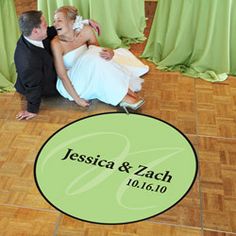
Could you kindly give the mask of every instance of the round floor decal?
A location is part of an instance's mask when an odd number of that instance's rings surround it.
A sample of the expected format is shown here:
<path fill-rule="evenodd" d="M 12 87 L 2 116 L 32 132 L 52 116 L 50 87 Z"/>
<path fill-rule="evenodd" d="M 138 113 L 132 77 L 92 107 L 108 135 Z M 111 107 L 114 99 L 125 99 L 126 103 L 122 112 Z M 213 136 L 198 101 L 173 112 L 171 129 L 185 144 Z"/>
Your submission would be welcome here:
<path fill-rule="evenodd" d="M 78 219 L 96 223 L 111 224 L 121 224 L 139 221 L 162 213 L 176 204 L 187 194 L 194 182 L 197 172 L 197 159 L 196 154 L 191 144 L 185 136 L 178 129 L 163 121 L 146 115 L 117 113 L 107 113 L 84 118 L 65 126 L 48 139 L 39 152 L 35 164 L 35 179 L 40 192 L 49 203 L 62 212 Z"/>

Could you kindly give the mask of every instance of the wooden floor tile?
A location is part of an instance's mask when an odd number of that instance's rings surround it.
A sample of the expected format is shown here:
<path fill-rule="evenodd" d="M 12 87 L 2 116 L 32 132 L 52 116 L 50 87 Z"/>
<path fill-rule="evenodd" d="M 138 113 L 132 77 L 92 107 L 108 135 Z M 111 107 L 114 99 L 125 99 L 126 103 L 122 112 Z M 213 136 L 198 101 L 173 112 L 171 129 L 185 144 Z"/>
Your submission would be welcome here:
<path fill-rule="evenodd" d="M 235 82 L 235 78 L 230 78 L 222 83 L 211 83 L 203 81 L 197 80 L 196 88 L 197 104 L 198 133 L 198 134 L 203 135 L 223 137 L 230 138 L 236 138 L 236 124 L 235 120 L 236 114 L 236 95 Z"/>
<path fill-rule="evenodd" d="M 153 69 L 158 72 L 152 74 L 151 71 L 145 79 L 144 87 L 143 91 L 145 100 L 145 105 L 143 106 L 142 113 L 155 116 L 168 122 L 175 126 L 179 129 L 187 134 L 196 134 L 196 121 L 195 100 L 194 81 L 182 76 L 178 73 L 165 73 L 161 72 L 150 66 L 151 70 Z"/>
<path fill-rule="evenodd" d="M 204 231 L 204 236 L 235 236 L 236 234 L 232 233 L 228 233 L 213 231 Z"/>
<path fill-rule="evenodd" d="M 59 228 L 58 236 L 64 236 L 68 235 L 73 236 L 79 235 L 88 236 L 161 236 L 159 235 L 168 236 L 201 236 L 201 232 L 200 229 L 189 228 L 174 226 L 170 226 L 162 224 L 158 224 L 146 221 L 137 223 L 121 225 L 99 225 L 87 223 L 76 220 L 63 215 Z"/>
<path fill-rule="evenodd" d="M 40 194 L 36 186 L 34 179 L 34 174 L 33 169 L 36 156 L 35 150 L 32 142 L 26 138 L 24 143 L 20 146 L 16 145 L 17 143 L 13 141 L 12 146 L 0 151 L 1 158 L 0 171 L 0 180 L 1 178 L 0 187 L 0 204 L 7 204 L 28 207 L 43 209 L 53 209 L 43 198 Z M 31 144 L 28 149 L 27 146 L 28 144 Z"/>
<path fill-rule="evenodd" d="M 9 236 L 23 235 L 26 236 L 52 236 L 55 228 L 55 223 L 58 217 L 58 213 L 47 212 L 21 208 L 5 206 L 0 205 L 0 235 Z"/>
<path fill-rule="evenodd" d="M 236 232 L 236 180 L 236 140 L 232 140 L 201 137 L 199 143 L 199 151 L 200 165 L 201 177 L 200 175 L 202 193 L 203 201 L 203 223 L 204 227 L 216 230 L 221 230 L 231 232 Z"/>

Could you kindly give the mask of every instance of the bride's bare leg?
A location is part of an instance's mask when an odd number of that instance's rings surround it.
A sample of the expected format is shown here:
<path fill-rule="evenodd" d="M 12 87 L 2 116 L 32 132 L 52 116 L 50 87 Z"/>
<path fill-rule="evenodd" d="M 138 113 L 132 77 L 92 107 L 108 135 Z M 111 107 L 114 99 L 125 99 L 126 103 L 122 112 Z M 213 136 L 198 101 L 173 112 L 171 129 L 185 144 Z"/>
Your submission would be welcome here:
<path fill-rule="evenodd" d="M 138 97 L 132 90 L 128 89 L 128 93 L 127 94 L 132 97 L 137 99 Z"/>
<path fill-rule="evenodd" d="M 136 110 L 141 107 L 144 103 L 144 100 L 142 99 L 137 98 L 137 96 L 134 97 L 132 93 L 130 95 L 130 91 L 128 91 L 126 95 L 120 103 L 119 105 L 122 107 L 123 107 L 127 114 L 129 114 L 129 110 L 128 112 L 127 108 L 131 108 L 132 110 Z"/>
<path fill-rule="evenodd" d="M 139 100 L 137 98 L 129 95 L 129 93 L 127 93 L 127 94 L 123 99 L 122 101 L 126 102 L 130 104 L 133 104 L 137 102 Z"/>

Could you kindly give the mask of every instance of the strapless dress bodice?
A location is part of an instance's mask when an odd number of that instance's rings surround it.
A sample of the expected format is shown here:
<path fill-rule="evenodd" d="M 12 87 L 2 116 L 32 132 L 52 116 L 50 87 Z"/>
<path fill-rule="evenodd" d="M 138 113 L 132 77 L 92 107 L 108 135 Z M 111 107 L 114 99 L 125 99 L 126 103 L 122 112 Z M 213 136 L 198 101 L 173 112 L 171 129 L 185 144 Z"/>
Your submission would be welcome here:
<path fill-rule="evenodd" d="M 72 67 L 76 62 L 78 58 L 79 57 L 81 56 L 88 50 L 87 45 L 83 45 L 79 47 L 71 51 L 70 51 L 63 55 L 63 59 L 65 67 L 67 70 L 71 68 L 72 68 Z"/>

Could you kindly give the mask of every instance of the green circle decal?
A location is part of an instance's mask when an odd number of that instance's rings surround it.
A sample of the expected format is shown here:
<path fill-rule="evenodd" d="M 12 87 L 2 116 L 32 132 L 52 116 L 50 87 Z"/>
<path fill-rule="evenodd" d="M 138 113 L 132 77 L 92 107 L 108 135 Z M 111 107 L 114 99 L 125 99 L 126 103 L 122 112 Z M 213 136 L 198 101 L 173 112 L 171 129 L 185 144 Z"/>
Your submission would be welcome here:
<path fill-rule="evenodd" d="M 156 118 L 140 114 L 106 113 L 83 118 L 66 126 L 58 131 L 48 139 L 39 152 L 34 167 L 36 184 L 41 193 L 48 202 L 63 213 L 78 219 L 96 223 L 111 224 L 121 224 L 139 221 L 162 213 L 176 204 L 187 194 L 193 184 L 197 174 L 197 157 L 194 149 L 184 134 L 169 124 Z"/>

